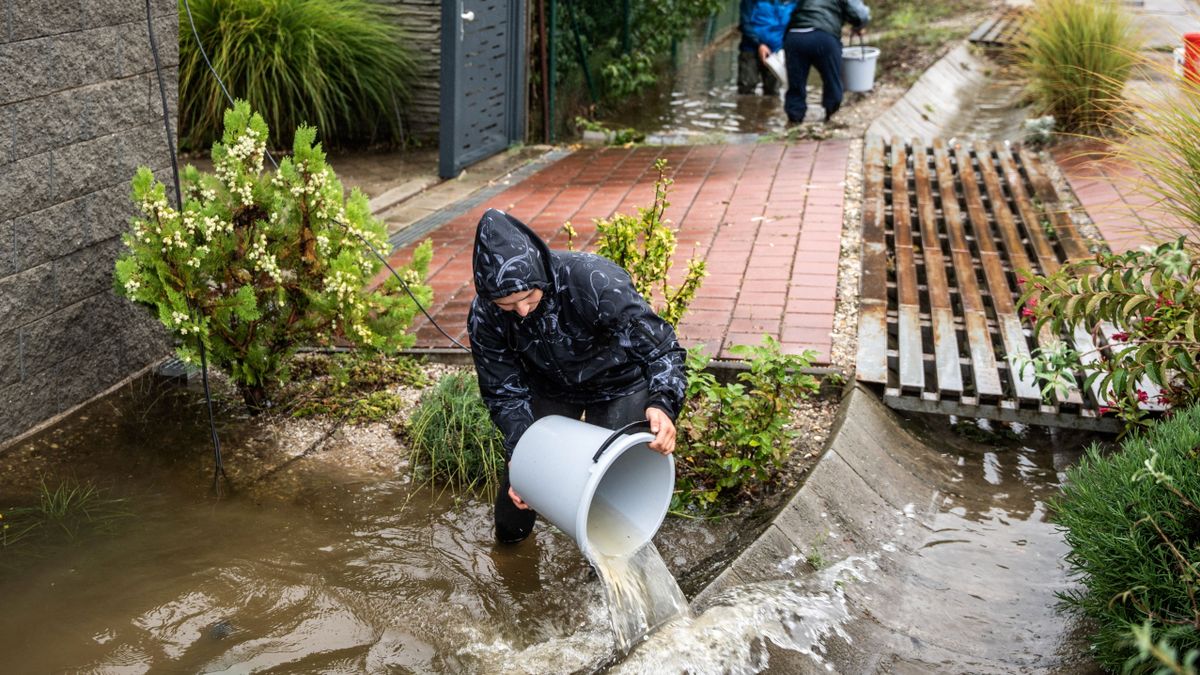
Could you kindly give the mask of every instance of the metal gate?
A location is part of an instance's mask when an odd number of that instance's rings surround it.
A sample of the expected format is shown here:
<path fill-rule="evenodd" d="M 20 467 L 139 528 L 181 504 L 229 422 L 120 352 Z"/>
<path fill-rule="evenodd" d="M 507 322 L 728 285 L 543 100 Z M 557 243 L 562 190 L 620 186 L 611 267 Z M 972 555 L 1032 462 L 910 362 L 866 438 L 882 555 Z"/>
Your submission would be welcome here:
<path fill-rule="evenodd" d="M 513 142 L 523 140 L 525 123 L 525 0 L 442 0 L 440 147 L 439 174 L 445 178 L 454 177 L 466 166 L 506 149 Z"/>

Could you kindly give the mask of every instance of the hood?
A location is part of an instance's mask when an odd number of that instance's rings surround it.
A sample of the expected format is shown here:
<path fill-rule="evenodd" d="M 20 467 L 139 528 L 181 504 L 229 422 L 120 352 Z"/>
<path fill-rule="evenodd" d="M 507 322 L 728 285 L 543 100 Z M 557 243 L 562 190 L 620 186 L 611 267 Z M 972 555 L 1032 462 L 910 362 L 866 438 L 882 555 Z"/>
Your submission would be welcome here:
<path fill-rule="evenodd" d="M 546 289 L 550 287 L 549 248 L 529 227 L 516 218 L 496 209 L 488 209 L 478 221 L 474 244 L 473 263 L 474 282 L 477 295 L 486 300 L 493 300 L 533 288 Z"/>

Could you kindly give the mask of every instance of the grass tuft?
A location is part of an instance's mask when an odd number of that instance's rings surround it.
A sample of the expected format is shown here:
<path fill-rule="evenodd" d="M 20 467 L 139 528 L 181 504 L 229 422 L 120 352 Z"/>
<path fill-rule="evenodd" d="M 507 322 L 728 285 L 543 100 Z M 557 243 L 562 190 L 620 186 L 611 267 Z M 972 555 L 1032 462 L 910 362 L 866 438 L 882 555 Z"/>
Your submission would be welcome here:
<path fill-rule="evenodd" d="M 492 422 L 485 405 L 480 397 L 477 380 L 472 372 L 449 373 L 424 393 L 405 430 L 411 446 L 411 460 L 414 471 L 420 474 L 423 480 L 442 483 L 454 489 L 477 489 L 489 493 L 497 489 L 505 461 L 502 437 Z"/>
<path fill-rule="evenodd" d="M 294 130 L 305 123 L 320 130 L 325 147 L 401 143 L 403 132 L 401 118 L 415 75 L 414 62 L 400 29 L 382 15 L 380 6 L 367 0 L 187 0 L 200 42 L 231 94 L 248 102 L 265 117 L 272 134 L 269 144 L 279 149 L 292 146 Z M 185 5 L 180 2 L 180 149 L 204 149 L 221 138 L 227 100 L 197 47 Z"/>
<path fill-rule="evenodd" d="M 1097 133 L 1109 129 L 1125 109 L 1123 96 L 1124 88 L 1137 57 L 1139 44 L 1130 16 L 1114 0 L 1038 0 L 1031 13 L 1027 31 L 1027 40 L 1021 51 L 1021 58 L 1030 78 L 1028 93 L 1041 112 L 1054 116 L 1059 129 L 1068 133 Z"/>

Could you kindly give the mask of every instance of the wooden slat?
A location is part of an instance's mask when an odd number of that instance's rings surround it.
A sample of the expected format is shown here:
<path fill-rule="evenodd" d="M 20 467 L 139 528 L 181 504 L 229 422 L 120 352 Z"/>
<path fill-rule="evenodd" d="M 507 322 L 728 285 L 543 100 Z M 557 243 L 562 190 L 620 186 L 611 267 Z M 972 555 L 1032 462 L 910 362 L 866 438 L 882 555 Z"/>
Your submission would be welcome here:
<path fill-rule="evenodd" d="M 1036 195 L 1043 204 L 1043 209 L 1052 210 L 1053 220 L 1058 238 L 1069 261 L 1076 261 L 1091 257 L 1088 248 L 1069 213 L 1065 210 L 1055 187 L 1042 168 L 1040 161 L 1025 149 L 1019 149 L 1018 155 Z"/>
<path fill-rule="evenodd" d="M 927 290 L 930 306 L 938 391 L 959 398 L 964 390 L 958 350 L 957 337 L 946 269 L 946 262 L 942 252 L 929 168 L 929 160 L 925 147 L 918 141 L 914 141 L 912 149 L 913 173 Z"/>
<path fill-rule="evenodd" d="M 1019 398 L 1027 402 L 1040 401 L 1041 397 L 1032 372 L 1022 371 L 1019 360 L 1031 354 L 1014 303 L 1014 295 L 1003 266 L 1002 255 L 996 245 L 979 187 L 980 178 L 973 166 L 971 157 L 967 149 L 960 146 L 956 150 L 956 156 L 969 216 L 993 303 L 1012 379 Z"/>
<path fill-rule="evenodd" d="M 1003 242 L 1011 267 L 1018 272 L 1023 269 L 1038 272 L 1027 254 L 1013 214 L 1009 208 L 1001 187 L 989 148 L 984 143 L 976 143 L 975 149 L 981 175 L 990 200 L 992 204 L 992 212 Z M 1059 337 L 1052 335 L 1044 325 L 1037 337 L 1040 346 L 1046 348 L 1059 341 Z M 1071 389 L 1062 402 L 1075 406 L 1083 406 L 1082 397 L 1077 389 Z"/>
<path fill-rule="evenodd" d="M 861 294 L 859 320 L 859 340 L 856 370 L 857 380 L 885 385 L 888 379 L 887 358 L 887 251 L 885 233 L 885 164 L 883 139 L 877 136 L 867 138 L 864 153 L 864 186 Z"/>
<path fill-rule="evenodd" d="M 892 153 L 892 183 L 893 231 L 898 302 L 899 374 L 901 390 L 923 391 L 925 386 L 922 341 L 919 314 L 920 310 L 915 258 L 912 248 L 910 208 L 907 183 L 908 176 L 906 147 L 902 141 L 893 138 Z"/>
<path fill-rule="evenodd" d="M 976 394 L 985 399 L 998 398 L 1004 394 L 988 327 L 988 318 L 971 256 L 971 246 L 967 239 L 954 178 L 945 143 L 939 138 L 934 140 L 934 164 L 936 168 L 938 192 L 942 194 L 942 216 L 945 221 L 951 261 L 953 262 L 955 285 L 959 290 L 959 300 L 962 305 L 962 322 L 966 331 L 968 348 L 971 352 L 971 374 Z M 994 268 L 1001 272 L 996 281 L 1003 283 L 1003 270 L 998 265 Z M 983 214 L 983 205 L 976 196 L 976 209 Z M 1012 313 L 1012 301 L 1008 302 L 1008 310 Z M 1001 258 L 992 257 L 997 264 Z"/>
<path fill-rule="evenodd" d="M 992 17 L 985 20 L 981 25 L 976 28 L 968 38 L 968 41 L 973 42 L 984 42 L 984 36 L 988 35 L 996 24 L 1000 21 L 1000 17 Z"/>
<path fill-rule="evenodd" d="M 1002 145 L 997 144 L 996 149 L 997 159 L 1005 181 L 1022 222 L 1027 236 L 1032 244 L 1039 264 L 1044 273 L 1051 274 L 1060 267 L 1057 255 L 1042 224 L 1043 215 L 1034 205 L 1026 191 L 1023 180 L 1010 155 Z"/>

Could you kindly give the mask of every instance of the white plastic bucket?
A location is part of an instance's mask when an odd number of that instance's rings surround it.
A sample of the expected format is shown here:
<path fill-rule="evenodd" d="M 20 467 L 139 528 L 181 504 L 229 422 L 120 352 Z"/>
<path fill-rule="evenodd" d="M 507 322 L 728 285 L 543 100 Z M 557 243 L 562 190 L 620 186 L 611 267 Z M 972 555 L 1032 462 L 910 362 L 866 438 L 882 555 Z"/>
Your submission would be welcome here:
<path fill-rule="evenodd" d="M 880 54 L 880 49 L 868 46 L 852 46 L 843 48 L 842 57 L 843 83 L 846 91 L 857 92 L 865 92 L 873 89 L 875 75 L 876 63 Z"/>
<path fill-rule="evenodd" d="M 536 421 L 519 440 L 509 465 L 509 476 L 513 488 L 527 504 L 573 539 L 582 551 L 614 556 L 631 553 L 649 541 L 660 526 L 668 510 L 674 486 L 674 458 L 649 449 L 648 444 L 654 437 L 644 420 L 615 432 L 567 417 L 548 416 Z"/>

